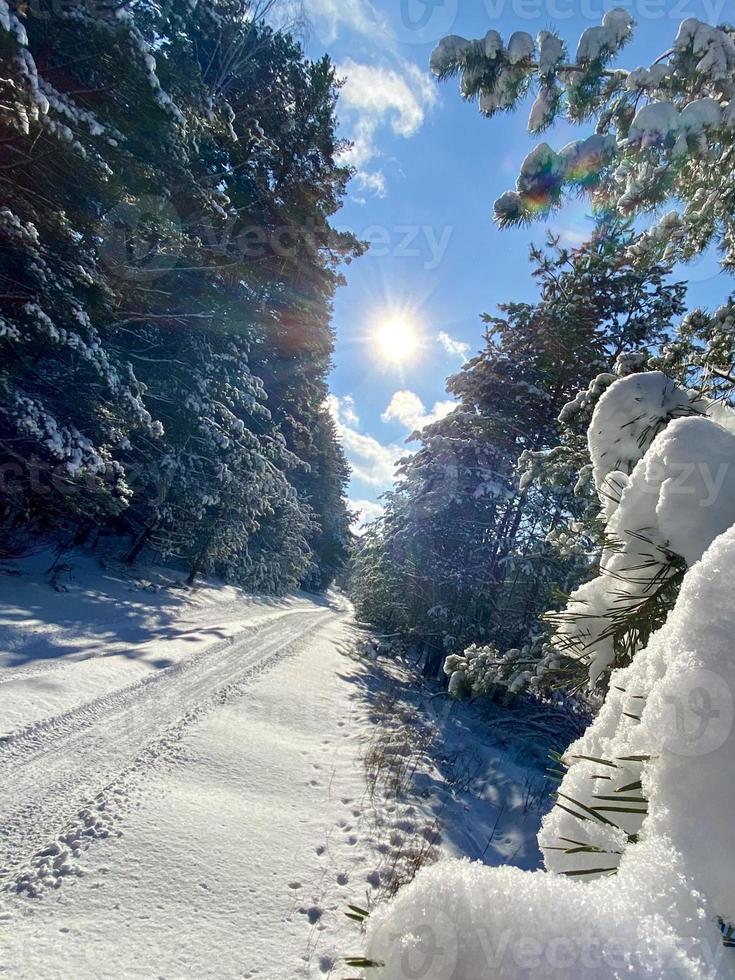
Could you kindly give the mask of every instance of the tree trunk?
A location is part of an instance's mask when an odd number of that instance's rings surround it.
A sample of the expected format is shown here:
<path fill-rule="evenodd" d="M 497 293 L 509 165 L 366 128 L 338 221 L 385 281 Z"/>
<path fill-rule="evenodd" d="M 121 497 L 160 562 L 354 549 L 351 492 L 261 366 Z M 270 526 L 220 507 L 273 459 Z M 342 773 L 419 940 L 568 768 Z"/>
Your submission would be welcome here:
<path fill-rule="evenodd" d="M 426 643 L 427 649 L 423 673 L 425 677 L 432 679 L 437 679 L 444 660 L 444 651 L 443 647 L 430 643 Z"/>
<path fill-rule="evenodd" d="M 186 582 L 187 586 L 193 586 L 197 577 L 202 570 L 208 553 L 212 535 L 209 535 L 206 540 L 193 563 L 188 577 Z"/>
<path fill-rule="evenodd" d="M 124 561 L 128 566 L 132 567 L 136 562 L 154 530 L 156 525 L 155 522 L 146 527 L 141 531 L 129 550 L 124 557 Z"/>

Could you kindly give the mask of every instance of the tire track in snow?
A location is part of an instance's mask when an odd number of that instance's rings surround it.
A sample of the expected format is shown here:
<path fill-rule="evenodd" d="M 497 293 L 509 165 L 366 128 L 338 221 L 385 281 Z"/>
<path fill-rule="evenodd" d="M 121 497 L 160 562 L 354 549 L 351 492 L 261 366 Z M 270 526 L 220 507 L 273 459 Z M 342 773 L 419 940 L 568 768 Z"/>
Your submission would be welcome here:
<path fill-rule="evenodd" d="M 129 616 L 104 623 L 105 633 L 99 636 L 97 646 L 85 648 L 81 656 L 73 656 L 61 646 L 56 656 L 49 659 L 34 660 L 26 664 L 16 665 L 7 661 L 8 656 L 4 651 L 0 663 L 0 667 L 11 669 L 0 671 L 0 692 L 4 685 L 51 675 L 64 670 L 71 665 L 83 664 L 111 655 L 125 656 L 123 647 L 125 643 L 124 633 L 129 627 Z M 126 646 L 143 656 L 149 648 L 171 640 L 179 640 L 200 634 L 215 621 L 221 629 L 242 621 L 243 602 L 234 600 L 195 611 L 201 614 L 191 618 L 178 620 L 178 627 L 161 625 L 152 627 L 152 632 L 144 639 L 130 640 Z M 236 638 L 259 630 L 265 625 L 280 617 L 310 610 L 302 606 L 298 608 L 283 608 L 273 613 L 267 612 L 232 635 Z M 58 643 L 61 638 L 71 643 L 76 634 L 70 627 L 46 637 L 47 641 Z M 10 654 L 23 653 L 25 648 L 11 649 Z M 76 630 L 83 628 L 77 624 Z"/>
<path fill-rule="evenodd" d="M 148 687 L 161 684 L 169 685 L 173 677 L 192 668 L 198 668 L 203 664 L 217 671 L 218 665 L 210 659 L 226 650 L 241 646 L 248 641 L 254 642 L 274 631 L 282 630 L 285 617 L 297 615 L 313 615 L 323 610 L 287 610 L 260 623 L 246 627 L 236 634 L 209 645 L 199 653 L 136 681 L 93 699 L 62 713 L 40 720 L 7 735 L 0 736 L 0 779 L 5 765 L 11 765 L 10 760 L 16 760 L 17 766 L 29 765 L 34 761 L 33 748 L 43 753 L 54 739 L 71 735 L 78 729 L 94 725 L 100 716 L 115 710 L 121 703 L 137 696 Z"/>
<path fill-rule="evenodd" d="M 289 613 L 261 627 L 256 634 L 227 640 L 165 671 L 22 731 L 8 739 L 0 750 L 0 881 L 8 888 L 34 896 L 50 886 L 58 887 L 65 876 L 81 873 L 76 860 L 94 839 L 108 837 L 148 769 L 161 758 L 172 755 L 185 729 L 206 711 L 242 693 L 252 678 L 288 655 L 298 642 L 336 617 L 333 611 L 319 609 Z"/>

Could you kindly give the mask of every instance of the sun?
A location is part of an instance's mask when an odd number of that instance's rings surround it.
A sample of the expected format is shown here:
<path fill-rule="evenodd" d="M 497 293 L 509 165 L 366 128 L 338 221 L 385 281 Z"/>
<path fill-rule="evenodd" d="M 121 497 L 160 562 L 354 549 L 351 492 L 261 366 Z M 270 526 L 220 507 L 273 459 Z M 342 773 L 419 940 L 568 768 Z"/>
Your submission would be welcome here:
<path fill-rule="evenodd" d="M 419 352 L 420 344 L 420 337 L 418 329 L 415 323 L 409 316 L 402 314 L 393 314 L 387 316 L 379 322 L 374 332 L 374 339 L 377 344 L 380 355 L 383 360 L 394 365 L 403 365 Z"/>

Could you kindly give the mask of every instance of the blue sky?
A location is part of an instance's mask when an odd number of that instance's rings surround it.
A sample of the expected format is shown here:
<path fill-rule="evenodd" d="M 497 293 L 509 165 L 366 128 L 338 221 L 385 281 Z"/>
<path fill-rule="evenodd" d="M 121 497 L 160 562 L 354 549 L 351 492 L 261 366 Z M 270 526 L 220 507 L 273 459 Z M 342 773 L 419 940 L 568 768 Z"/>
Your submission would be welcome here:
<path fill-rule="evenodd" d="M 690 15 L 713 23 L 727 18 L 726 0 L 630 0 L 626 3 L 576 0 L 304 0 L 310 23 L 308 53 L 329 52 L 346 80 L 339 107 L 342 134 L 356 142 L 351 161 L 359 171 L 337 223 L 374 243 L 367 255 L 345 269 L 347 284 L 337 296 L 335 318 L 337 345 L 331 384 L 333 406 L 353 473 L 350 497 L 366 517 L 376 516 L 379 496 L 391 485 L 394 460 L 407 451 L 406 437 L 419 423 L 448 409 L 444 382 L 484 340 L 480 313 L 494 311 L 499 302 L 535 298 L 527 255 L 529 242 L 544 240 L 545 224 L 517 231 L 499 231 L 492 222 L 492 201 L 513 186 L 520 162 L 535 143 L 526 130 L 527 109 L 486 121 L 474 106 L 461 101 L 456 80 L 439 86 L 426 69 L 434 44 L 447 32 L 478 38 L 494 27 L 506 40 L 513 31 L 557 27 L 573 49 L 582 30 L 599 23 L 604 12 L 617 5 L 628 8 L 638 22 L 634 39 L 619 61 L 628 68 L 649 63 L 669 48 L 681 20 Z M 407 312 L 420 329 L 421 351 L 401 365 L 387 364 L 377 350 L 376 329 L 398 311 Z M 679 272 L 690 284 L 689 303 L 716 306 L 726 296 L 728 283 L 711 255 Z M 580 241 L 588 225 L 583 205 L 572 201 L 550 224 L 571 244 Z M 556 148 L 580 134 L 564 123 L 543 137 Z"/>

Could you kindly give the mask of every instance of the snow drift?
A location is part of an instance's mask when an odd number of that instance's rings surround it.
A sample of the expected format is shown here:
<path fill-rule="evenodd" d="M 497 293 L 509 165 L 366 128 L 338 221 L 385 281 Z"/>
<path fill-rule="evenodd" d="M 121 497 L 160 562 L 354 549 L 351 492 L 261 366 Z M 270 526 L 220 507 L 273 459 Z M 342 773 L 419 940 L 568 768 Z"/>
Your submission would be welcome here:
<path fill-rule="evenodd" d="M 628 841 L 625 833 L 589 817 L 586 824 L 595 831 L 575 855 L 552 850 L 567 833 L 579 834 L 579 820 L 557 807 L 547 819 L 540 835 L 549 866 L 563 874 L 529 873 L 510 868 L 490 869 L 465 862 L 444 863 L 425 872 L 391 904 L 375 912 L 369 920 L 368 958 L 386 964 L 374 974 L 382 980 L 404 980 L 419 975 L 428 980 L 466 980 L 477 977 L 645 977 L 733 977 L 734 973 L 717 924 L 718 917 L 735 921 L 735 899 L 732 888 L 735 872 L 735 782 L 729 776 L 735 751 L 733 704 L 734 679 L 732 594 L 735 589 L 735 529 L 728 530 L 689 573 L 673 615 L 631 667 L 613 674 L 613 691 L 596 722 L 568 754 L 569 761 L 584 755 L 612 761 L 615 767 L 578 758 L 561 787 L 571 798 L 590 785 L 609 788 L 608 777 L 641 783 L 649 806 L 636 843 Z M 585 882 L 582 872 L 593 862 L 599 867 L 607 856 L 581 848 L 623 848 L 618 874 Z M 632 717 L 631 702 L 644 705 L 639 722 Z M 650 762 L 622 761 L 646 756 Z"/>

